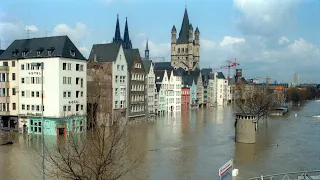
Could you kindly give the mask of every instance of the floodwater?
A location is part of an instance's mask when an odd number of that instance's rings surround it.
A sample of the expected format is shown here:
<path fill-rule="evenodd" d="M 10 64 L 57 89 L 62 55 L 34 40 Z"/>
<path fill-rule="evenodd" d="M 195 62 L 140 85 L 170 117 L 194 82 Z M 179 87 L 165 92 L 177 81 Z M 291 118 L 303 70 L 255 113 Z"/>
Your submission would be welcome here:
<path fill-rule="evenodd" d="M 158 117 L 156 121 L 130 125 L 130 132 L 139 150 L 145 152 L 144 163 L 140 166 L 141 172 L 127 179 L 178 180 L 197 179 L 201 180 L 218 179 L 218 170 L 224 163 L 234 158 L 235 168 L 239 169 L 239 177 L 236 179 L 245 179 L 262 175 L 278 173 L 320 169 L 320 118 L 312 118 L 311 115 L 320 114 L 320 102 L 310 101 L 300 107 L 291 109 L 290 113 L 282 117 L 269 118 L 259 122 L 259 129 L 257 133 L 257 144 L 240 144 L 234 142 L 234 115 L 231 107 L 217 107 L 186 111 L 184 110 L 180 113 L 174 113 L 164 117 Z M 41 143 L 39 139 L 28 141 L 27 138 L 21 135 L 15 135 L 13 138 L 15 144 L 11 146 L 0 146 L 0 179 L 9 180 L 19 179 L 30 180 L 41 178 L 41 171 L 39 171 L 35 162 L 39 155 L 35 154 L 33 150 L 41 148 Z M 293 114 L 298 114 L 297 118 Z"/>

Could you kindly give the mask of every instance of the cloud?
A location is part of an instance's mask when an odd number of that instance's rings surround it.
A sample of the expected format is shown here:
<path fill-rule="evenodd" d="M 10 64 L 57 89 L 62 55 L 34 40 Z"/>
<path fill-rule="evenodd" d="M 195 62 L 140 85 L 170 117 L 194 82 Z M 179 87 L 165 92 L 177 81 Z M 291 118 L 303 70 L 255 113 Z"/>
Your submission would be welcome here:
<path fill-rule="evenodd" d="M 2 48 L 4 48 L 8 46 L 14 39 L 21 38 L 23 37 L 24 29 L 24 27 L 20 21 L 12 16 L 4 12 L 1 12 L 0 10 L 0 36 L 2 43 Z"/>
<path fill-rule="evenodd" d="M 242 15 L 236 20 L 237 26 L 245 35 L 253 35 L 268 36 L 279 35 L 279 34 L 290 30 L 294 22 L 295 12 L 296 8 L 300 2 L 299 0 L 295 0 L 288 2 L 289 1 L 269 0 L 233 0 L 233 7 Z"/>
<path fill-rule="evenodd" d="M 79 44 L 80 42 L 84 40 L 89 36 L 90 32 L 90 31 L 85 24 L 81 23 L 82 22 L 77 22 L 75 27 L 73 28 L 69 27 L 67 24 L 59 24 L 56 26 L 55 27 L 53 31 L 53 35 L 65 35 L 69 36 L 69 37 L 75 44 Z"/>
<path fill-rule="evenodd" d="M 38 28 L 34 25 L 27 25 L 29 26 L 25 26 L 25 30 L 34 31 L 32 32 L 37 32 L 38 30 Z"/>
<path fill-rule="evenodd" d="M 200 46 L 201 44 L 200 48 L 206 51 L 206 50 L 210 50 L 214 49 L 214 48 L 216 45 L 217 44 L 213 41 L 204 39 L 200 39 Z"/>
<path fill-rule="evenodd" d="M 279 39 L 278 43 L 281 45 L 289 43 L 289 39 L 287 37 L 283 36 Z"/>
<path fill-rule="evenodd" d="M 229 36 L 224 36 L 223 40 L 221 41 L 219 45 L 222 46 L 226 46 L 236 44 L 240 44 L 246 42 L 246 39 L 242 38 L 238 38 Z"/>
<path fill-rule="evenodd" d="M 83 46 L 82 46 L 78 48 L 79 50 L 83 55 L 84 56 L 87 58 L 88 58 L 90 51 L 87 47 Z"/>

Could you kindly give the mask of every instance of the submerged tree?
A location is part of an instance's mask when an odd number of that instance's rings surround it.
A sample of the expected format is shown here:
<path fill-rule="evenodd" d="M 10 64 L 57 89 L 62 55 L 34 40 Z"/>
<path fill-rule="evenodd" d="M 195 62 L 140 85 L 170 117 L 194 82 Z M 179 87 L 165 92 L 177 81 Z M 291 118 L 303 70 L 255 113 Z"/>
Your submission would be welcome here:
<path fill-rule="evenodd" d="M 236 98 L 235 97 L 236 110 L 240 113 L 244 113 L 249 114 L 256 115 L 258 119 L 265 117 L 270 113 L 272 107 L 274 107 L 280 104 L 280 102 L 278 98 L 272 92 L 272 91 L 262 88 L 258 88 L 253 86 L 254 85 L 242 84 L 238 84 L 236 88 L 236 94 L 235 92 Z"/>

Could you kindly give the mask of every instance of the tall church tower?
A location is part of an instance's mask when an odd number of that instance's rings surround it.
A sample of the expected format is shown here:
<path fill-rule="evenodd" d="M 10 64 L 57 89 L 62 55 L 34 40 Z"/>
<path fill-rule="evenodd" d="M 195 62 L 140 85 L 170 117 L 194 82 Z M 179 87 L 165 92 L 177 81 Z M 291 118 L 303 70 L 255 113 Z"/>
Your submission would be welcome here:
<path fill-rule="evenodd" d="M 113 43 L 122 43 L 123 48 L 126 49 L 132 49 L 132 45 L 131 40 L 129 35 L 129 31 L 128 26 L 127 19 L 126 17 L 125 29 L 123 39 L 121 37 L 119 21 L 119 15 L 117 15 L 117 18 L 115 31 L 115 35 L 113 39 Z"/>
<path fill-rule="evenodd" d="M 187 9 L 185 9 L 184 15 L 181 27 L 179 34 L 179 36 L 177 39 L 177 32 L 175 26 L 173 26 L 171 33 L 171 64 L 175 69 L 182 68 L 185 70 L 189 70 L 192 71 L 199 67 L 200 57 L 200 52 L 199 54 L 200 46 L 200 32 L 198 28 L 198 26 L 195 31 L 193 31 L 193 27 L 191 23 L 189 23 L 188 12 L 187 14 Z"/>

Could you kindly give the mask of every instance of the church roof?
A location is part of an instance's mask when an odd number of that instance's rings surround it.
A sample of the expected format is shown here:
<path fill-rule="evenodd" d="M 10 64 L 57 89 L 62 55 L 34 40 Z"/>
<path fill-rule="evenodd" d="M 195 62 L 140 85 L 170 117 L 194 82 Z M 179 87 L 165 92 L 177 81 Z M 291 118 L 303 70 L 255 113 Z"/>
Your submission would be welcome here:
<path fill-rule="evenodd" d="M 177 40 L 177 44 L 188 44 L 189 40 L 188 42 L 189 36 L 189 29 L 190 25 L 188 16 L 187 9 L 185 9 L 184 15 L 181 27 L 179 34 L 179 36 Z"/>

